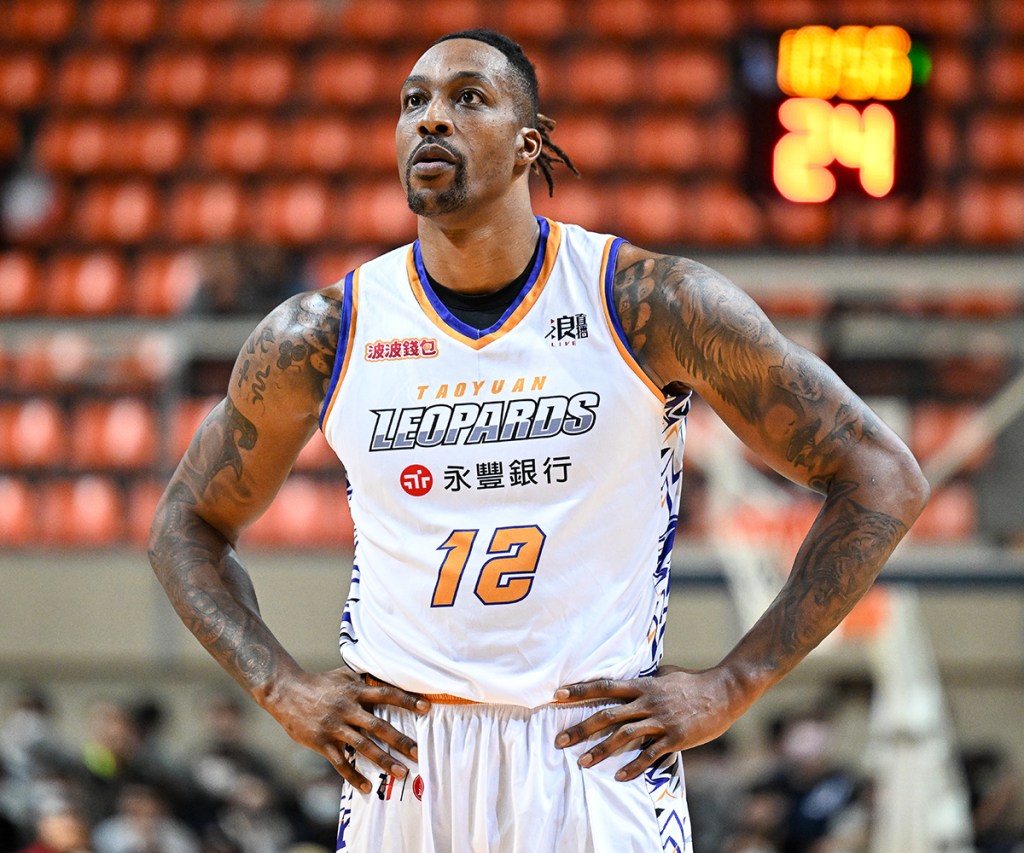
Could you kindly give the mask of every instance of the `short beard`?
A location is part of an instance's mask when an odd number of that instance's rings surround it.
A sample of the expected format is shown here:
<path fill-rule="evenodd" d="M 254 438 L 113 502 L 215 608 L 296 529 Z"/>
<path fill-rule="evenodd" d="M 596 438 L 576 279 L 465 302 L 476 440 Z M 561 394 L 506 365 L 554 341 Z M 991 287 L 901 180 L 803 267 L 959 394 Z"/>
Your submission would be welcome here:
<path fill-rule="evenodd" d="M 455 176 L 451 186 L 435 197 L 432 204 L 428 202 L 429 196 L 426 192 L 413 190 L 411 183 L 411 164 L 406 168 L 405 183 L 407 194 L 407 202 L 410 209 L 415 215 L 435 215 L 451 213 L 461 209 L 468 200 L 466 173 L 461 163 L 455 163 Z"/>

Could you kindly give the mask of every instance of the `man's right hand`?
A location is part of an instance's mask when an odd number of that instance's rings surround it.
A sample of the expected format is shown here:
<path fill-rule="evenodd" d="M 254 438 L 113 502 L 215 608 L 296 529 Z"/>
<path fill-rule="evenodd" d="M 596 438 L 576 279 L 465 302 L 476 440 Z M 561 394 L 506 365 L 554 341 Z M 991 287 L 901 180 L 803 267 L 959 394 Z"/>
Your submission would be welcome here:
<path fill-rule="evenodd" d="M 373 705 L 393 705 L 424 716 L 431 705 L 423 697 L 389 686 L 371 686 L 347 666 L 324 673 L 303 673 L 270 691 L 263 704 L 296 742 L 325 756 L 345 780 L 364 793 L 372 791 L 371 783 L 356 770 L 350 748 L 398 779 L 407 776 L 408 769 L 378 744 L 390 747 L 413 761 L 418 761 L 416 742 L 370 711 Z"/>

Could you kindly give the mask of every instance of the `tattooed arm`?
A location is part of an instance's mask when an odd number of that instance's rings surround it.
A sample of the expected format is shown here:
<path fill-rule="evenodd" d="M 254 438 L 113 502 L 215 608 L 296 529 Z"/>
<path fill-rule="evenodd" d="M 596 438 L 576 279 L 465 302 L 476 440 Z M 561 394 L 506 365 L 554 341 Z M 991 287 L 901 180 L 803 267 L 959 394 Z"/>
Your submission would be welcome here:
<path fill-rule="evenodd" d="M 770 687 L 779 681 L 835 628 L 865 592 L 925 504 L 929 487 L 904 444 L 816 357 L 782 336 L 749 298 L 719 274 L 695 262 L 623 246 L 613 287 L 619 318 L 642 368 L 660 388 L 696 391 L 749 447 L 783 476 L 825 494 L 824 505 L 799 550 L 789 578 L 767 611 L 718 666 L 698 673 L 667 667 L 654 678 L 571 685 L 555 694 L 558 699 L 618 698 L 625 701 L 561 733 L 556 744 L 566 747 L 611 726 L 615 731 L 580 759 L 585 766 L 602 760 L 628 744 L 639 740 L 646 745 L 619 773 L 617 778 L 633 779 L 664 753 L 701 744 L 721 734 Z"/>
<path fill-rule="evenodd" d="M 291 298 L 268 316 L 251 335 L 236 361 L 226 398 L 207 416 L 171 479 L 155 515 L 150 538 L 150 562 L 182 621 L 226 671 L 280 722 L 296 741 L 325 755 L 346 779 L 366 792 L 370 784 L 354 768 L 344 750 L 349 746 L 386 770 L 402 777 L 407 768 L 381 750 L 370 735 L 414 759 L 415 743 L 366 709 L 370 704 L 396 704 L 422 713 L 426 706 L 421 699 L 393 688 L 369 687 L 345 667 L 330 673 L 308 673 L 287 653 L 262 620 L 253 585 L 234 548 L 239 534 L 267 508 L 288 474 L 298 454 L 316 428 L 333 367 L 339 334 L 341 294 L 337 288 Z"/>

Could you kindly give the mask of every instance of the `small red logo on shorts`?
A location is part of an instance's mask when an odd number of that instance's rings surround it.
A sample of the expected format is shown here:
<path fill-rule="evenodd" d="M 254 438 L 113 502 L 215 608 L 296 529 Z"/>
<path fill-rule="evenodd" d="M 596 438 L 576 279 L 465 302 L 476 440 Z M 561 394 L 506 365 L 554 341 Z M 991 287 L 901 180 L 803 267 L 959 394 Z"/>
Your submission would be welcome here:
<path fill-rule="evenodd" d="M 421 801 L 424 790 L 424 783 L 421 776 L 417 775 L 414 779 L 412 785 L 412 791 L 416 798 Z"/>
<path fill-rule="evenodd" d="M 400 476 L 400 482 L 403 489 L 408 495 L 419 497 L 428 493 L 433 486 L 433 476 L 427 468 L 421 465 L 410 465 L 403 470 Z"/>

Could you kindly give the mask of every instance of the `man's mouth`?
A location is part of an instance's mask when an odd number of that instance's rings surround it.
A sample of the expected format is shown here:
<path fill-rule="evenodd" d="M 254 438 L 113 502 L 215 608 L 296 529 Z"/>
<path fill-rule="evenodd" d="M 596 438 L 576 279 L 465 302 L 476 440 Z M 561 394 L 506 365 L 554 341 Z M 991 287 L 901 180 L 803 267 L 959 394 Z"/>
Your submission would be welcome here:
<path fill-rule="evenodd" d="M 438 144 L 426 144 L 417 149 L 413 156 L 412 163 L 414 166 L 425 163 L 442 163 L 454 165 L 458 159 L 455 154 L 445 147 Z"/>

